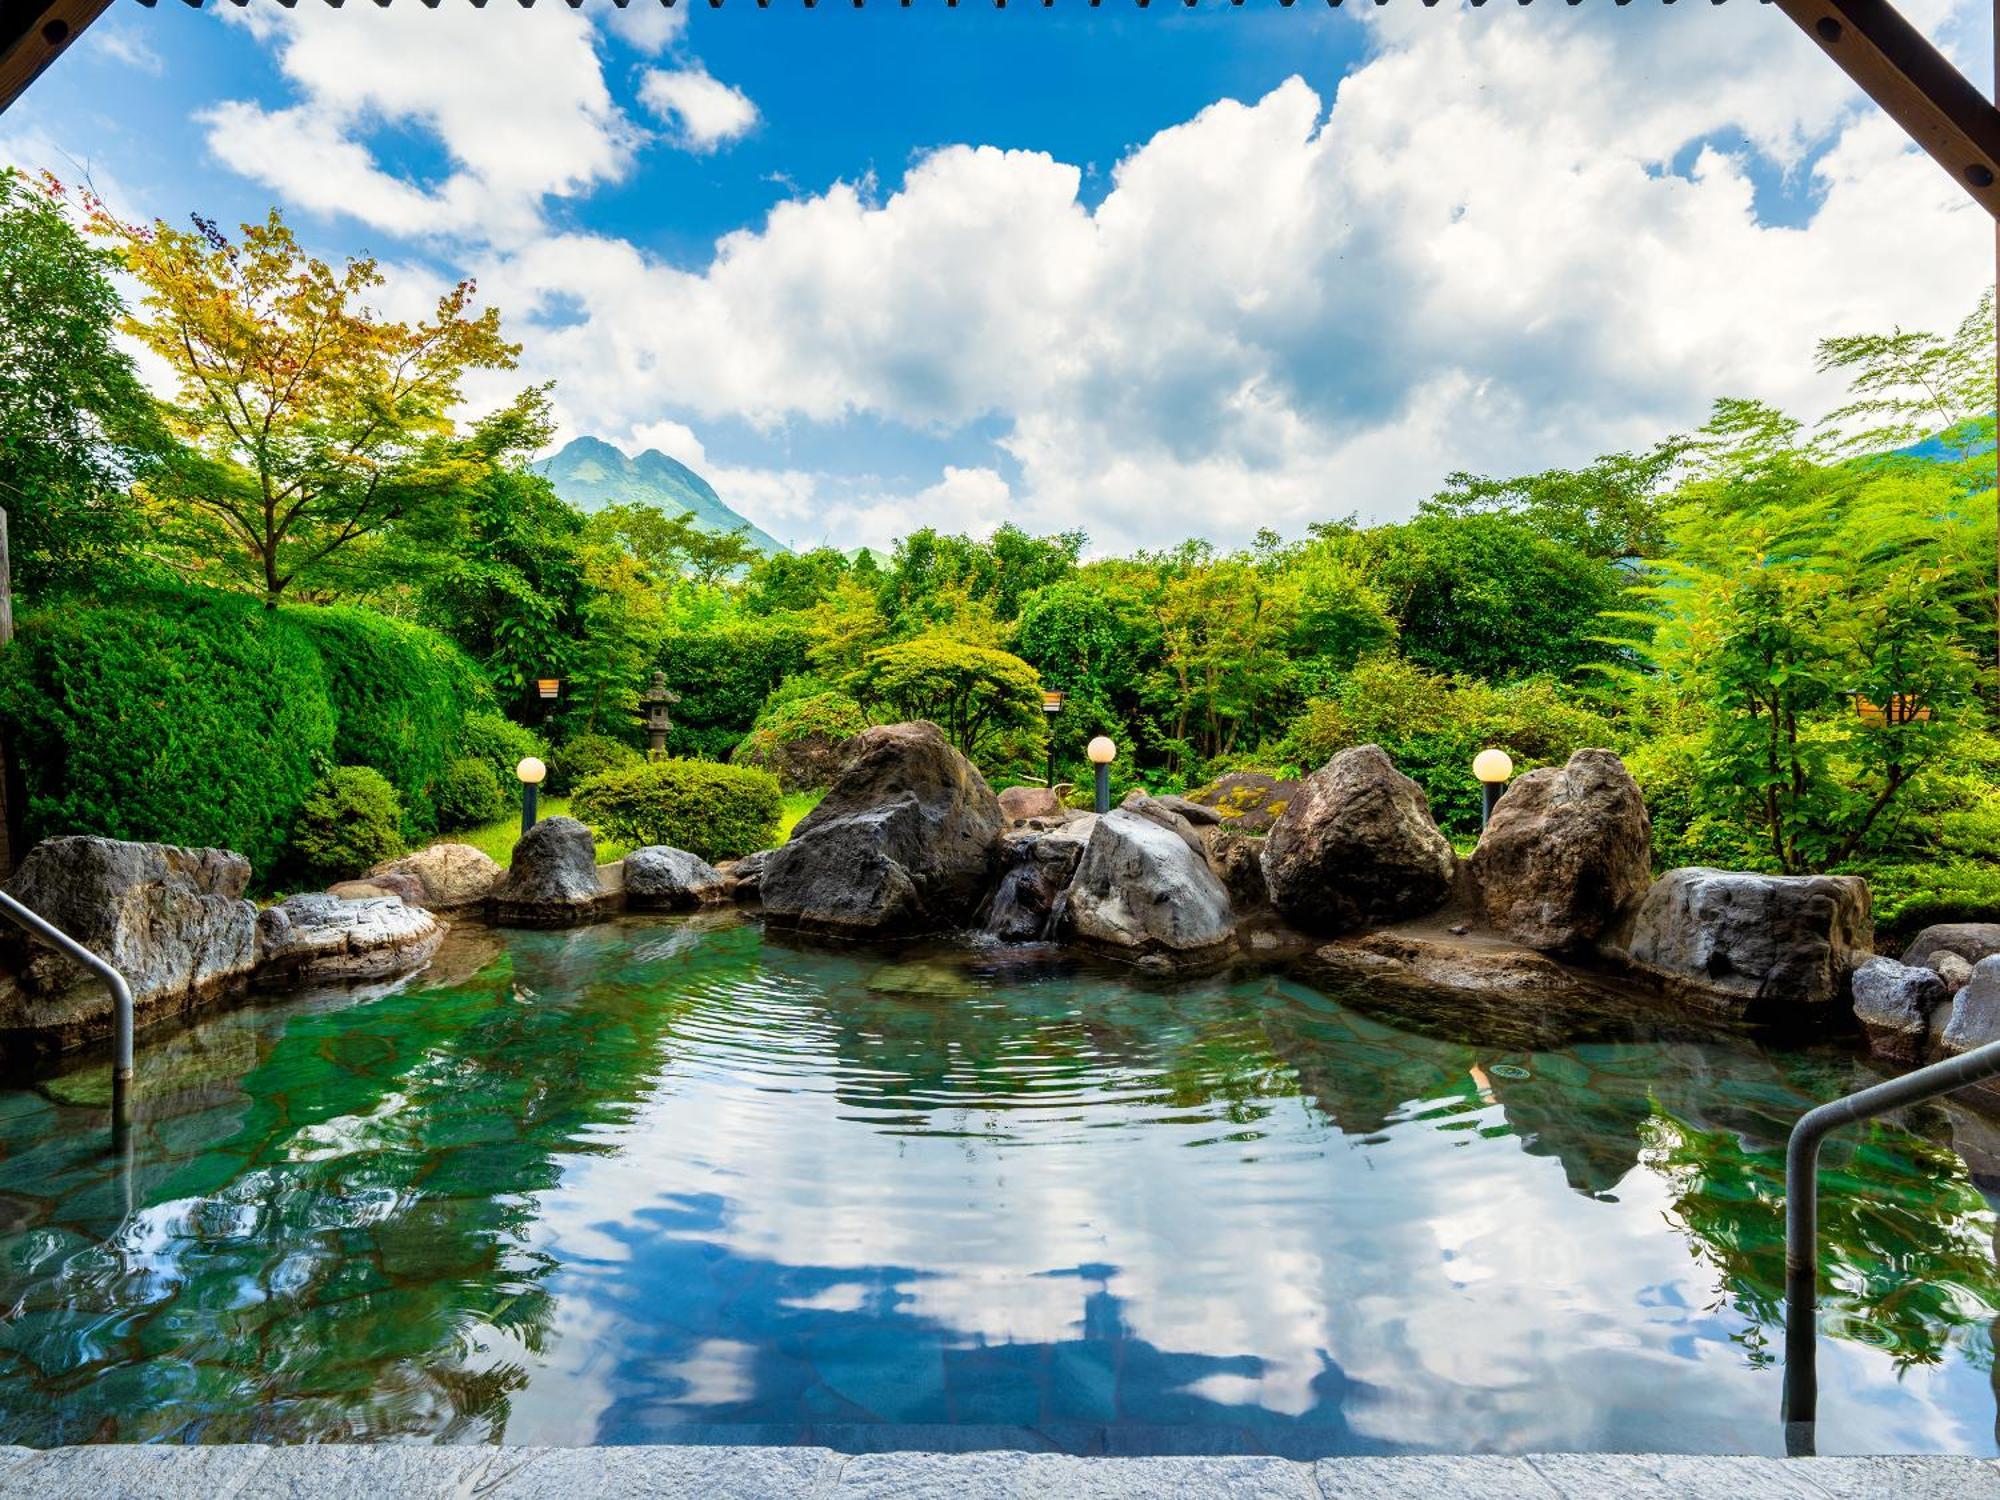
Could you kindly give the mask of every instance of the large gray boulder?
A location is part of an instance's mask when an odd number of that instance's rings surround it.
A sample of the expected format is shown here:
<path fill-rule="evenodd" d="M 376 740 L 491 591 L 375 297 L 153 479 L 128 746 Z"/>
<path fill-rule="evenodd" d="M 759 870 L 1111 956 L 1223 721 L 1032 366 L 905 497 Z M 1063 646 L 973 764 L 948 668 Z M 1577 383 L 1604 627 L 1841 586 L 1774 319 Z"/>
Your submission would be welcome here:
<path fill-rule="evenodd" d="M 1222 823 L 1245 834 L 1266 835 L 1299 794 L 1300 782 L 1257 772 L 1229 772 L 1191 795 L 1189 800 L 1211 809 Z"/>
<path fill-rule="evenodd" d="M 443 941 L 447 926 L 429 911 L 411 907 L 395 895 L 349 900 L 330 893 L 297 894 L 260 912 L 257 918 L 258 980 L 261 984 L 374 980 L 411 972 L 429 961 Z"/>
<path fill-rule="evenodd" d="M 1415 782 L 1399 773 L 1379 746 L 1366 745 L 1343 751 L 1301 783 L 1266 838 L 1261 864 L 1272 901 L 1288 921 L 1307 931 L 1334 935 L 1424 914 L 1439 908 L 1451 894 L 1456 864 L 1454 852 L 1432 819 L 1425 794 Z"/>
<path fill-rule="evenodd" d="M 1228 893 L 1232 908 L 1239 915 L 1269 905 L 1269 898 L 1262 863 L 1264 839 L 1239 832 L 1229 826 L 1219 824 L 1202 828 L 1204 856 L 1209 867 Z"/>
<path fill-rule="evenodd" d="M 418 903 L 432 910 L 445 911 L 475 905 L 487 899 L 506 874 L 502 867 L 482 850 L 464 843 L 439 843 L 372 867 L 368 876 L 403 875 L 414 878 L 423 889 Z"/>
<path fill-rule="evenodd" d="M 247 859 L 229 850 L 119 841 L 90 835 L 47 839 L 31 849 L 6 888 L 10 894 L 119 970 L 130 987 L 141 1024 L 247 983 L 256 960 L 256 908 L 243 895 L 251 873 Z M 5 938 L 18 978 L 11 1014 L 0 1014 L 0 1030 L 50 1032 L 35 1044 L 53 1051 L 80 1045 L 109 1033 L 111 1010 L 108 993 L 80 965 L 7 925 Z"/>
<path fill-rule="evenodd" d="M 846 935 L 903 934 L 946 930 L 966 925 L 991 885 L 1004 818 L 1000 803 L 976 768 L 931 723 L 915 722 L 873 727 L 852 738 L 845 767 L 825 798 L 795 829 L 789 842 L 771 853 L 759 886 L 766 916 L 809 930 Z"/>
<path fill-rule="evenodd" d="M 1850 972 L 1869 956 L 1873 929 L 1868 889 L 1858 876 L 1782 876 L 1689 867 L 1670 871 L 1650 888 L 1627 928 L 1605 948 L 1700 1007 L 1731 1017 L 1754 1020 L 1784 1020 L 1836 1008 L 1848 1001 Z"/>
<path fill-rule="evenodd" d="M 1206 849 L 1203 834 L 1193 821 L 1170 802 L 1136 790 L 1127 794 L 1120 804 L 1121 808 L 1145 818 L 1179 837 L 1196 855 L 1205 857 Z M 1211 819 L 1202 826 L 1212 826 L 1215 820 Z M 1205 813 L 1213 812 L 1208 809 L 1200 809 Z"/>
<path fill-rule="evenodd" d="M 718 870 L 690 852 L 665 846 L 648 846 L 630 852 L 624 859 L 623 887 L 628 908 L 635 910 L 664 910 L 693 908 L 707 903 L 725 901 L 729 896 L 729 882 Z"/>
<path fill-rule="evenodd" d="M 1651 882 L 1651 825 L 1640 790 L 1617 755 L 1605 749 L 1576 750 L 1565 765 L 1528 771 L 1506 788 L 1469 864 L 1488 923 L 1514 941 L 1542 951 L 1556 952 L 1585 947 L 1613 928 L 1623 913 L 1641 898 Z"/>
<path fill-rule="evenodd" d="M 1949 1016 L 1940 1035 L 1940 1050 L 1947 1056 L 1954 1056 L 2000 1040 L 2000 954 L 1983 959 L 1974 965 L 1971 978 L 1953 999 Z"/>
<path fill-rule="evenodd" d="M 1935 968 L 1937 959 L 1946 954 L 1955 955 L 1973 965 L 2000 952 L 2000 923 L 1966 923 L 1934 924 L 1920 931 L 1902 954 L 1902 963 Z"/>
<path fill-rule="evenodd" d="M 1850 977 L 1853 1008 L 1873 1055 L 1894 1063 L 1912 1065 L 1922 1062 L 1928 1053 L 1936 1016 L 1941 1022 L 1949 994 L 1942 978 L 1929 968 L 1905 965 L 1887 957 L 1874 957 L 1859 965 Z"/>
<path fill-rule="evenodd" d="M 507 875 L 493 890 L 489 899 L 491 917 L 499 926 L 566 927 L 600 919 L 616 910 L 620 893 L 604 888 L 595 863 L 595 843 L 590 828 L 573 818 L 558 816 L 540 821 L 517 841 Z"/>
<path fill-rule="evenodd" d="M 1177 833 L 1130 809 L 1118 808 L 1096 820 L 1064 900 L 1063 924 L 1080 941 L 1127 958 L 1189 958 L 1214 952 L 1231 939 L 1233 929 L 1227 893 L 1202 858 Z"/>
<path fill-rule="evenodd" d="M 1053 827 L 1013 829 L 1001 837 L 999 848 L 1000 877 L 981 916 L 981 930 L 1005 943 L 1039 942 L 1051 936 L 1062 902 L 1098 820 L 1086 814 Z"/>

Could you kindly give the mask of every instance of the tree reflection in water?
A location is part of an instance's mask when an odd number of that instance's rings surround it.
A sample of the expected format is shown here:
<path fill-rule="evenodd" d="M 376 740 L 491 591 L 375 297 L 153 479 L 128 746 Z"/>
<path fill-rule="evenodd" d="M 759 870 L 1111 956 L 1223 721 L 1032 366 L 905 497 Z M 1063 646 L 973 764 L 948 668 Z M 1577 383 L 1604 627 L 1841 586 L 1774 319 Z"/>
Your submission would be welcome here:
<path fill-rule="evenodd" d="M 1611 1002 L 1587 1015 L 1445 1007 L 1435 996 L 1338 990 L 1253 974 L 1164 985 L 1042 954 L 922 946 L 891 953 L 805 947 L 728 916 L 507 936 L 461 934 L 431 976 L 391 992 L 312 996 L 223 1015 L 142 1048 L 136 1165 L 123 1183 L 102 1150 L 102 1068 L 0 1098 L 0 1437 L 8 1441 L 653 1438 L 689 1433 L 783 1442 L 903 1426 L 931 1443 L 1026 1440 L 1087 1450 L 1233 1446 L 1303 1453 L 1490 1445 L 1524 1424 L 1510 1401 L 1570 1405 L 1552 1438 L 1582 1444 L 1775 1442 L 1774 1356 L 1782 1314 L 1783 1138 L 1799 1112 L 1870 1078 L 1846 1050 L 1773 1051 L 1743 1036 L 1664 1028 Z M 2000 1179 L 2000 1132 L 1934 1109 L 1836 1136 L 1824 1156 L 1821 1220 L 1824 1326 L 1830 1340 L 1884 1352 L 1892 1370 L 1988 1371 L 2000 1290 L 1985 1180 Z M 1522 1282 L 1496 1251 L 1534 1236 L 1541 1218 L 1684 1242 L 1704 1306 L 1649 1308 L 1670 1277 L 1577 1304 L 1581 1281 Z M 1553 1318 L 1529 1341 L 1504 1324 L 1448 1361 L 1431 1330 L 1480 1308 L 1488 1318 Z M 1698 1346 L 1748 1381 L 1697 1399 L 1655 1382 Z M 1631 1395 L 1577 1356 L 1604 1352 L 1629 1364 Z"/>

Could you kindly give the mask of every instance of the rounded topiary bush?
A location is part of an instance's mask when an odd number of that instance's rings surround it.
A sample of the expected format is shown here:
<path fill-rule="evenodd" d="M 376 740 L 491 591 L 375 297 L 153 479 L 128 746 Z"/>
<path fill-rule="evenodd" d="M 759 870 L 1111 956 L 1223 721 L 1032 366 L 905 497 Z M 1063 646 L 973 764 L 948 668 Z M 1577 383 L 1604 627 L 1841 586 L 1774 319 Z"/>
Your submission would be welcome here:
<path fill-rule="evenodd" d="M 520 760 L 530 756 L 547 761 L 551 753 L 541 736 L 495 712 L 472 712 L 465 715 L 460 741 L 459 756 L 485 761 L 493 769 L 496 779 L 503 789 L 516 785 L 516 768 Z"/>
<path fill-rule="evenodd" d="M 710 861 L 738 857 L 775 844 L 782 795 L 776 778 L 761 770 L 700 761 L 662 760 L 590 777 L 575 790 L 571 814 L 595 828 L 603 838 L 630 846 L 663 845 L 684 849 Z"/>
<path fill-rule="evenodd" d="M 331 880 L 350 878 L 403 853 L 401 800 L 392 784 L 375 769 L 359 766 L 341 766 L 328 773 L 306 796 L 293 833 L 292 850 L 295 859 L 311 876 Z"/>
<path fill-rule="evenodd" d="M 584 734 L 573 737 L 549 753 L 546 789 L 551 795 L 567 796 L 584 781 L 604 772 L 628 769 L 642 763 L 645 757 L 631 746 L 605 735 Z"/>
<path fill-rule="evenodd" d="M 447 767 L 431 790 L 439 828 L 445 832 L 473 828 L 500 818 L 506 810 L 506 798 L 492 765 L 485 760 L 467 757 L 454 761 Z"/>

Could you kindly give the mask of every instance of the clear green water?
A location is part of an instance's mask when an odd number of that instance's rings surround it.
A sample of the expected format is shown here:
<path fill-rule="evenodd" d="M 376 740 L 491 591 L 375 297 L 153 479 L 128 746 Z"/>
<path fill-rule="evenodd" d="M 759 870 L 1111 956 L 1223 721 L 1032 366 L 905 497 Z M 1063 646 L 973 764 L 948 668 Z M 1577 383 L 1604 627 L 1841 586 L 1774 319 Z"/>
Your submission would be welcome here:
<path fill-rule="evenodd" d="M 1645 1449 L 1778 1452 L 1781 1140 L 1799 1111 L 1868 1078 L 1846 1053 L 1772 1053 L 1740 1039 L 1662 1040 L 1608 1026 L 1559 1045 L 1550 1028 L 1431 1013 L 1418 1032 L 1365 995 L 1337 997 L 1269 976 L 1147 988 L 1110 972 L 1042 967 L 970 949 L 891 955 L 784 947 L 752 924 L 658 922 L 456 939 L 430 978 L 392 993 L 318 995 L 232 1012 L 141 1048 L 141 1121 L 127 1172 L 105 1150 L 102 1069 L 0 1096 L 0 1440 L 817 1441 L 844 1447 L 1052 1446 L 1083 1452 Z M 1951 1141 L 1972 1123 L 1936 1112 L 1845 1136 L 1828 1149 L 1824 1220 L 1829 1282 L 1819 1442 L 1824 1450 L 1993 1452 L 1994 1217 Z"/>

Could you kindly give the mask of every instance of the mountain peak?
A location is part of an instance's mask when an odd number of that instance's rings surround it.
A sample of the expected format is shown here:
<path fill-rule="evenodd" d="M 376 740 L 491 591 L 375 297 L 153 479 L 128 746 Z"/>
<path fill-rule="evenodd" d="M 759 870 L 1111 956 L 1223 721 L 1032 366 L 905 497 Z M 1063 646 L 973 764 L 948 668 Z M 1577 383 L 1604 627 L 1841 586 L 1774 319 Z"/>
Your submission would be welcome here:
<path fill-rule="evenodd" d="M 690 514 L 705 531 L 726 532 L 746 525 L 751 543 L 766 554 L 790 549 L 728 506 L 707 480 L 684 463 L 657 449 L 648 449 L 634 458 L 610 442 L 590 434 L 573 437 L 551 457 L 536 466 L 565 501 L 588 514 L 620 502 L 650 505 L 668 515 Z"/>

